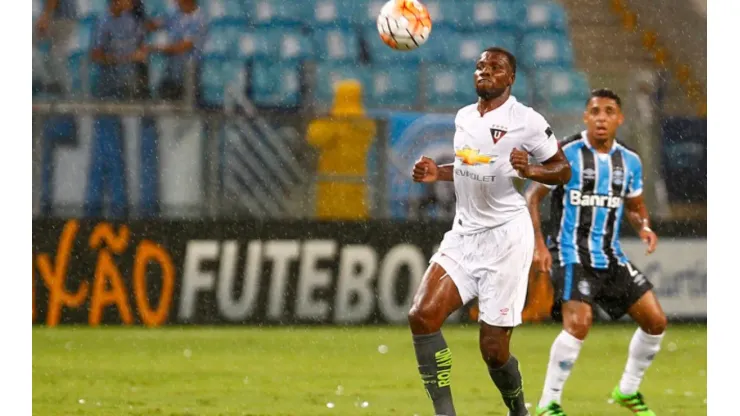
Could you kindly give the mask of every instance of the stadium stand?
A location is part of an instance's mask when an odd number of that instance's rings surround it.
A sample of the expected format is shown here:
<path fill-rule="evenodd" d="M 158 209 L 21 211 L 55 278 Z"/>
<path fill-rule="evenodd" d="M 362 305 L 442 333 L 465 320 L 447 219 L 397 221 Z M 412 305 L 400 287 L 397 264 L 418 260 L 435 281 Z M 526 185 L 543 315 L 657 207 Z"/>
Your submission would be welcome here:
<path fill-rule="evenodd" d="M 453 110 L 475 99 L 470 90 L 473 61 L 483 48 L 495 45 L 510 49 L 520 61 L 514 92 L 521 101 L 548 111 L 575 111 L 589 89 L 587 78 L 575 66 L 565 8 L 554 0 L 462 0 L 458 1 L 426 0 L 434 24 L 430 41 L 414 52 L 396 52 L 384 45 L 376 33 L 375 18 L 384 0 L 307 0 L 292 2 L 273 0 L 200 0 L 199 5 L 209 20 L 207 39 L 203 47 L 198 90 L 207 106 L 223 105 L 224 89 L 238 85 L 257 106 L 290 108 L 310 105 L 321 111 L 330 105 L 333 83 L 340 79 L 355 77 L 365 85 L 367 107 L 377 108 Z M 79 94 L 94 70 L 93 65 L 86 65 L 84 60 L 97 15 L 106 12 L 106 0 L 76 0 L 80 39 L 69 50 L 69 68 L 73 73 L 73 91 Z M 146 2 L 147 13 L 155 18 L 172 14 L 178 8 L 173 0 L 150 0 Z M 149 64 L 149 82 L 154 92 L 160 79 L 165 57 L 152 54 Z M 43 6 L 43 0 L 36 0 L 33 4 L 34 20 Z M 150 37 L 150 42 L 161 42 L 162 33 Z M 34 56 L 45 54 L 44 48 L 35 48 Z"/>

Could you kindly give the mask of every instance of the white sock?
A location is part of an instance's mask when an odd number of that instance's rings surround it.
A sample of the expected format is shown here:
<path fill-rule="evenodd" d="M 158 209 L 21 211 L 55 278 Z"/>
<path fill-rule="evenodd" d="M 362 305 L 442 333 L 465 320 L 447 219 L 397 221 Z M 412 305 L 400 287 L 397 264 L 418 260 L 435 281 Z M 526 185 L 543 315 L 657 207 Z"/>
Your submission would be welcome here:
<path fill-rule="evenodd" d="M 650 335 L 638 328 L 635 333 L 629 345 L 629 354 L 625 369 L 619 385 L 619 389 L 622 394 L 628 395 L 635 394 L 638 390 L 646 370 L 651 364 L 655 356 L 660 351 L 660 346 L 664 333 L 659 335 Z"/>
<path fill-rule="evenodd" d="M 539 403 L 539 407 L 544 407 L 553 401 L 560 404 L 563 387 L 580 352 L 583 342 L 563 330 L 556 338 L 551 348 L 549 362 L 543 392 Z"/>

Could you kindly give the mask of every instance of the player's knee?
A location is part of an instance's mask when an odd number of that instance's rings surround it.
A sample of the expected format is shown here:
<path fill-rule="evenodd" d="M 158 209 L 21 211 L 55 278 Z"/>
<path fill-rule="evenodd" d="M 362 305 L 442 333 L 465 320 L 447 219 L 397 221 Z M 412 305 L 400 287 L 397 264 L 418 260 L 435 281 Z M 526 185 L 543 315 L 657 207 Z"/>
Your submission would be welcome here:
<path fill-rule="evenodd" d="M 431 305 L 413 305 L 408 314 L 408 319 L 411 329 L 414 334 L 426 334 L 433 333 L 441 329 L 443 319 L 439 317 L 440 313 Z"/>
<path fill-rule="evenodd" d="M 653 315 L 646 323 L 641 329 L 648 334 L 653 335 L 659 335 L 665 332 L 668 324 L 667 317 L 662 313 Z"/>
<path fill-rule="evenodd" d="M 563 325 L 566 332 L 580 340 L 584 340 L 588 334 L 592 324 L 592 312 L 590 307 L 583 307 L 582 305 L 578 305 L 574 308 L 568 308 L 566 304 L 563 311 Z"/>
<path fill-rule="evenodd" d="M 480 343 L 480 350 L 483 359 L 490 368 L 499 368 L 506 364 L 509 358 L 509 350 L 508 339 L 503 336 L 497 336 L 494 334 L 488 334 L 490 335 L 481 336 Z"/>

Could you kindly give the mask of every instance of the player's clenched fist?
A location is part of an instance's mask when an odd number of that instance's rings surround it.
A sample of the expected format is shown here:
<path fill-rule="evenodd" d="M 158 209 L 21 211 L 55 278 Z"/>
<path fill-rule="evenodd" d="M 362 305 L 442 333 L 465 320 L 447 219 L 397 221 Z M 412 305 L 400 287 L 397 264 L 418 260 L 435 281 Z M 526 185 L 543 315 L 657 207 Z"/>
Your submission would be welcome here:
<path fill-rule="evenodd" d="M 510 156 L 510 162 L 513 168 L 518 171 L 521 177 L 525 178 L 529 178 L 529 170 L 530 166 L 529 161 L 529 155 L 527 152 L 519 150 L 514 148 Z"/>
<path fill-rule="evenodd" d="M 423 155 L 415 164 L 412 173 L 413 181 L 418 182 L 429 183 L 437 181 L 438 177 L 438 168 L 435 162 L 431 159 Z"/>

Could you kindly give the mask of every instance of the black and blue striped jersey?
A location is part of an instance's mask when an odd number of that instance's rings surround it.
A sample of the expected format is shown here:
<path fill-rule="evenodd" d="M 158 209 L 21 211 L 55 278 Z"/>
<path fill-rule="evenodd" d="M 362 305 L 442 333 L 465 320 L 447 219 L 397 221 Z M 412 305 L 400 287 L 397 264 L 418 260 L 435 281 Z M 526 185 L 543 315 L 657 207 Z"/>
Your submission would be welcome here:
<path fill-rule="evenodd" d="M 560 145 L 571 166 L 572 174 L 570 181 L 565 185 L 553 187 L 551 203 L 551 221 L 559 225 L 548 234 L 548 246 L 555 250 L 561 265 L 579 263 L 593 268 L 606 269 L 611 263 L 625 263 L 627 259 L 621 248 L 619 240 L 619 231 L 624 209 L 624 199 L 638 196 L 643 192 L 642 165 L 639 154 L 615 140 L 609 153 L 599 153 L 588 143 L 585 131 L 565 139 Z"/>

